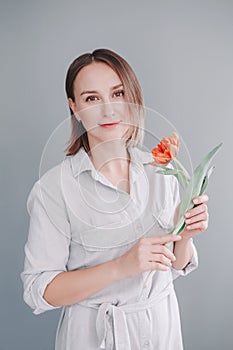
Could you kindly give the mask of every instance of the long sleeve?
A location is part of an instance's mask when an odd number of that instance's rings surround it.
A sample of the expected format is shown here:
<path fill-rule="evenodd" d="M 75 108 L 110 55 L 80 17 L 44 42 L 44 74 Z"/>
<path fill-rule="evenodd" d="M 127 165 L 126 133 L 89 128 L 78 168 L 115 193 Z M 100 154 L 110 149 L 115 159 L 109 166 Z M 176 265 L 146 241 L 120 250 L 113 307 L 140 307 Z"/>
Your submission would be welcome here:
<path fill-rule="evenodd" d="M 54 185 L 53 181 L 47 177 L 48 181 L 47 185 L 42 185 L 42 181 L 38 180 L 34 185 L 29 194 L 27 201 L 27 210 L 30 216 L 30 220 L 28 238 L 24 248 L 25 254 L 24 269 L 20 276 L 23 282 L 24 292 L 23 296 L 25 303 L 29 305 L 33 310 L 33 314 L 39 314 L 48 310 L 59 308 L 60 306 L 53 306 L 47 303 L 43 296 L 46 287 L 57 274 L 67 270 L 67 262 L 69 254 L 70 232 L 70 227 L 68 218 L 66 212 L 64 203 L 62 203 L 62 197 L 59 192 L 59 186 Z"/>

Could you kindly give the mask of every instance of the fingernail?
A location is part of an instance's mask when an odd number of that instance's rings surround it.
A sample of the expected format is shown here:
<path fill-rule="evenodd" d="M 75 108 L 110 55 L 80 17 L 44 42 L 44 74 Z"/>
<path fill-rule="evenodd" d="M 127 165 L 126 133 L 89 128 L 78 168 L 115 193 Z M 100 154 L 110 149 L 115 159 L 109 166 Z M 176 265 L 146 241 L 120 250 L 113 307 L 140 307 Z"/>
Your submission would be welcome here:
<path fill-rule="evenodd" d="M 187 217 L 191 216 L 190 215 L 190 212 L 188 212 L 184 215 Z"/>
<path fill-rule="evenodd" d="M 196 205 L 199 201 L 198 199 L 194 199 L 193 201 Z"/>

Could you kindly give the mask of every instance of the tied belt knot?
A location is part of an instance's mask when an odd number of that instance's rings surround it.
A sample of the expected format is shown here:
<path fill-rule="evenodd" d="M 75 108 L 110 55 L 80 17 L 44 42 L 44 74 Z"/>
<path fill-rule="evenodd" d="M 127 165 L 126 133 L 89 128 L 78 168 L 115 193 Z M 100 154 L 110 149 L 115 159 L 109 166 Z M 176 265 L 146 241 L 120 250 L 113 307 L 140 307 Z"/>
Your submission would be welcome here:
<path fill-rule="evenodd" d="M 129 313 L 141 311 L 147 309 L 156 305 L 163 299 L 170 294 L 171 290 L 174 288 L 173 283 L 170 283 L 164 290 L 157 295 L 150 298 L 144 299 L 132 304 L 119 305 L 109 302 L 105 302 L 98 306 L 98 311 L 96 321 L 96 329 L 99 342 L 99 348 L 107 350 L 131 350 L 130 340 L 126 318 L 126 314 Z M 141 313 L 142 320 L 141 325 L 145 326 L 145 330 L 148 329 L 146 314 L 145 313 Z"/>

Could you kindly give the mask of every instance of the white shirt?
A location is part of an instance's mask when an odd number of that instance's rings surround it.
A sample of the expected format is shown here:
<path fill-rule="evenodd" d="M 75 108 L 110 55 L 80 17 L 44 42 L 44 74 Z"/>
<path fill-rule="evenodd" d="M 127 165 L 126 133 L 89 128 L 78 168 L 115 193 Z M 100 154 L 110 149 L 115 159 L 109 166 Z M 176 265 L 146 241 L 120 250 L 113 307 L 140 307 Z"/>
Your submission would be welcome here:
<path fill-rule="evenodd" d="M 20 274 L 24 287 L 24 300 L 33 310 L 34 315 L 58 308 L 62 308 L 55 341 L 55 350 L 98 349 L 135 350 L 140 349 L 179 350 L 183 349 L 179 310 L 173 284 L 173 280 L 179 276 L 184 276 L 198 267 L 198 258 L 196 249 L 192 240 L 194 252 L 191 262 L 182 270 L 176 270 L 172 267 L 167 271 L 156 271 L 147 288 L 142 288 L 150 270 L 133 278 L 127 278 L 115 282 L 86 299 L 78 303 L 62 307 L 55 307 L 46 302 L 43 296 L 46 287 L 59 272 L 87 268 L 113 259 L 125 253 L 143 236 L 166 234 L 173 226 L 175 209 L 180 202 L 179 185 L 177 179 L 171 175 L 156 174 L 158 169 L 147 163 L 153 160 L 150 152 L 146 152 L 139 148 L 132 146 L 128 148 L 130 156 L 130 194 L 117 188 L 101 173 L 97 171 L 83 147 L 74 156 L 66 156 L 63 162 L 47 171 L 33 186 L 28 196 L 27 207 L 30 218 L 28 237 L 25 247 L 24 271 Z"/>

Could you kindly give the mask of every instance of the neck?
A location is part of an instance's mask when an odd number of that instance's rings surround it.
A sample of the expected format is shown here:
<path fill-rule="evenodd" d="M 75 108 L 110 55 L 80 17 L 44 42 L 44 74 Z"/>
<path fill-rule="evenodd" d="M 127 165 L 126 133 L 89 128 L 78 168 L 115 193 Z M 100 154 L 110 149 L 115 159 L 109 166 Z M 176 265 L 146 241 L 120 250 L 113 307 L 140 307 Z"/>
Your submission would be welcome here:
<path fill-rule="evenodd" d="M 95 145 L 90 145 L 90 152 L 89 156 L 95 168 L 99 171 L 103 171 L 107 173 L 111 173 L 122 172 L 128 169 L 129 164 L 130 160 L 130 155 L 125 145 L 122 140 L 117 139 L 117 140 L 102 142 Z"/>

